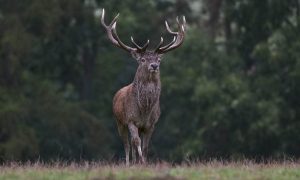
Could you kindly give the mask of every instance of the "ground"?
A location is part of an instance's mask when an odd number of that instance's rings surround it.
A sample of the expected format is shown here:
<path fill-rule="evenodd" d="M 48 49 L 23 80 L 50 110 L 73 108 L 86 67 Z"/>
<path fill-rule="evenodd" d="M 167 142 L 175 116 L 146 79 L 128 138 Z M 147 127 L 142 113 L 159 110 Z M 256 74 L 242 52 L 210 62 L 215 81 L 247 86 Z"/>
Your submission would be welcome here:
<path fill-rule="evenodd" d="M 229 162 L 212 161 L 203 163 L 187 163 L 179 165 L 172 165 L 168 163 L 157 163 L 144 166 L 138 165 L 127 167 L 123 164 L 91 163 L 65 163 L 67 164 L 59 163 L 46 164 L 40 163 L 29 163 L 25 164 L 15 163 L 11 163 L 0 166 L 0 179 L 3 180 L 66 180 L 100 180 L 129 179 L 133 180 L 140 179 L 149 179 L 154 180 L 167 179 L 171 180 L 188 179 L 194 180 L 203 179 L 210 179 L 217 180 L 226 179 L 230 180 L 234 179 L 249 180 L 266 180 L 270 179 L 287 180 L 300 179 L 300 163 L 294 161 L 292 162 L 277 162 L 261 163 L 257 164 L 250 161 L 244 162 Z"/>

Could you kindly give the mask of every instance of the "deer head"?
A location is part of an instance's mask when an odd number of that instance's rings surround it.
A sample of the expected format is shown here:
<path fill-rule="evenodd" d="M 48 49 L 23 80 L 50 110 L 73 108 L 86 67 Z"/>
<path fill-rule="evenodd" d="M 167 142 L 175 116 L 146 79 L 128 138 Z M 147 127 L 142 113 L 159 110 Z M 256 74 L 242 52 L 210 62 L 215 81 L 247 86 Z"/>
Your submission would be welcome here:
<path fill-rule="evenodd" d="M 119 14 L 115 17 L 109 25 L 106 25 L 104 18 L 105 14 L 105 10 L 103 8 L 101 19 L 102 24 L 105 28 L 108 36 L 111 41 L 114 45 L 127 51 L 136 59 L 139 64 L 139 69 L 142 69 L 151 73 L 155 73 L 159 72 L 159 68 L 162 55 L 167 52 L 177 48 L 183 43 L 185 32 L 186 21 L 184 15 L 182 18 L 182 24 L 177 16 L 177 20 L 178 30 L 177 32 L 172 31 L 169 26 L 167 21 L 165 21 L 165 25 L 168 32 L 174 36 L 172 41 L 165 45 L 163 45 L 164 41 L 162 36 L 160 42 L 157 47 L 153 50 L 147 50 L 150 41 L 149 40 L 142 46 L 138 45 L 134 40 L 131 35 L 131 40 L 133 47 L 124 44 L 120 39 L 117 33 L 116 29 L 117 21 Z"/>

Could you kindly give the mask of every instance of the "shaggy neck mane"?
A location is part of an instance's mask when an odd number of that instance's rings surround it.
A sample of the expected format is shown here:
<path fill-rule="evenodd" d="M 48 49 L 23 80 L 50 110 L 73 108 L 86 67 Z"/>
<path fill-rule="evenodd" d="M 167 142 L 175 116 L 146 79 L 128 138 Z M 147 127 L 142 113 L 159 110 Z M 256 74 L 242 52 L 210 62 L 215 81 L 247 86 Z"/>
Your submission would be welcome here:
<path fill-rule="evenodd" d="M 160 93 L 161 87 L 159 72 L 157 73 L 151 73 L 143 71 L 143 69 L 139 68 L 138 67 L 133 83 L 133 89 L 135 97 L 137 100 L 139 108 L 141 113 L 147 113 L 151 112 L 152 108 L 159 100 Z"/>

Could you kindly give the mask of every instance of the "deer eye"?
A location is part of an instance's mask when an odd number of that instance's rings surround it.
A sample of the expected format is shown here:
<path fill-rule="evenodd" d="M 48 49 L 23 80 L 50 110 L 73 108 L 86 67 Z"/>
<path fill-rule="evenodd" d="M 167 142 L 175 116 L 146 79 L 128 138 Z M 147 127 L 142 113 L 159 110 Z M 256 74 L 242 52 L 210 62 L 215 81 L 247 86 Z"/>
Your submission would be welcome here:
<path fill-rule="evenodd" d="M 159 64 L 161 61 L 161 59 L 158 59 Z"/>
<path fill-rule="evenodd" d="M 141 60 L 143 63 L 147 60 L 145 58 L 141 58 Z"/>

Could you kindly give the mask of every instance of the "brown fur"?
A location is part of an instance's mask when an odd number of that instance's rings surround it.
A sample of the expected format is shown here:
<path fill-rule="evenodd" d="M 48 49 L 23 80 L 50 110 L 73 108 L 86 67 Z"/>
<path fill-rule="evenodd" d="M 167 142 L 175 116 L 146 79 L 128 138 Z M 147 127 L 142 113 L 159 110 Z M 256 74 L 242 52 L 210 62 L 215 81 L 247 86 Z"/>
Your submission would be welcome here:
<path fill-rule="evenodd" d="M 119 90 L 114 97 L 113 102 L 113 111 L 116 118 L 119 133 L 124 143 L 126 156 L 126 164 L 129 164 L 129 157 L 130 145 L 128 139 L 128 129 L 131 136 L 132 158 L 135 163 L 136 150 L 138 152 L 140 162 L 144 162 L 148 150 L 148 146 L 155 124 L 158 120 L 160 113 L 159 99 L 160 95 L 161 87 L 159 71 L 159 66 L 156 72 L 152 72 L 151 64 L 155 63 L 159 65 L 161 56 L 156 54 L 157 53 L 149 52 L 137 57 L 133 56 L 138 59 L 139 65 L 133 83 Z M 142 59 L 146 62 L 142 62 L 141 58 Z M 139 138 L 142 137 L 142 140 Z"/>

